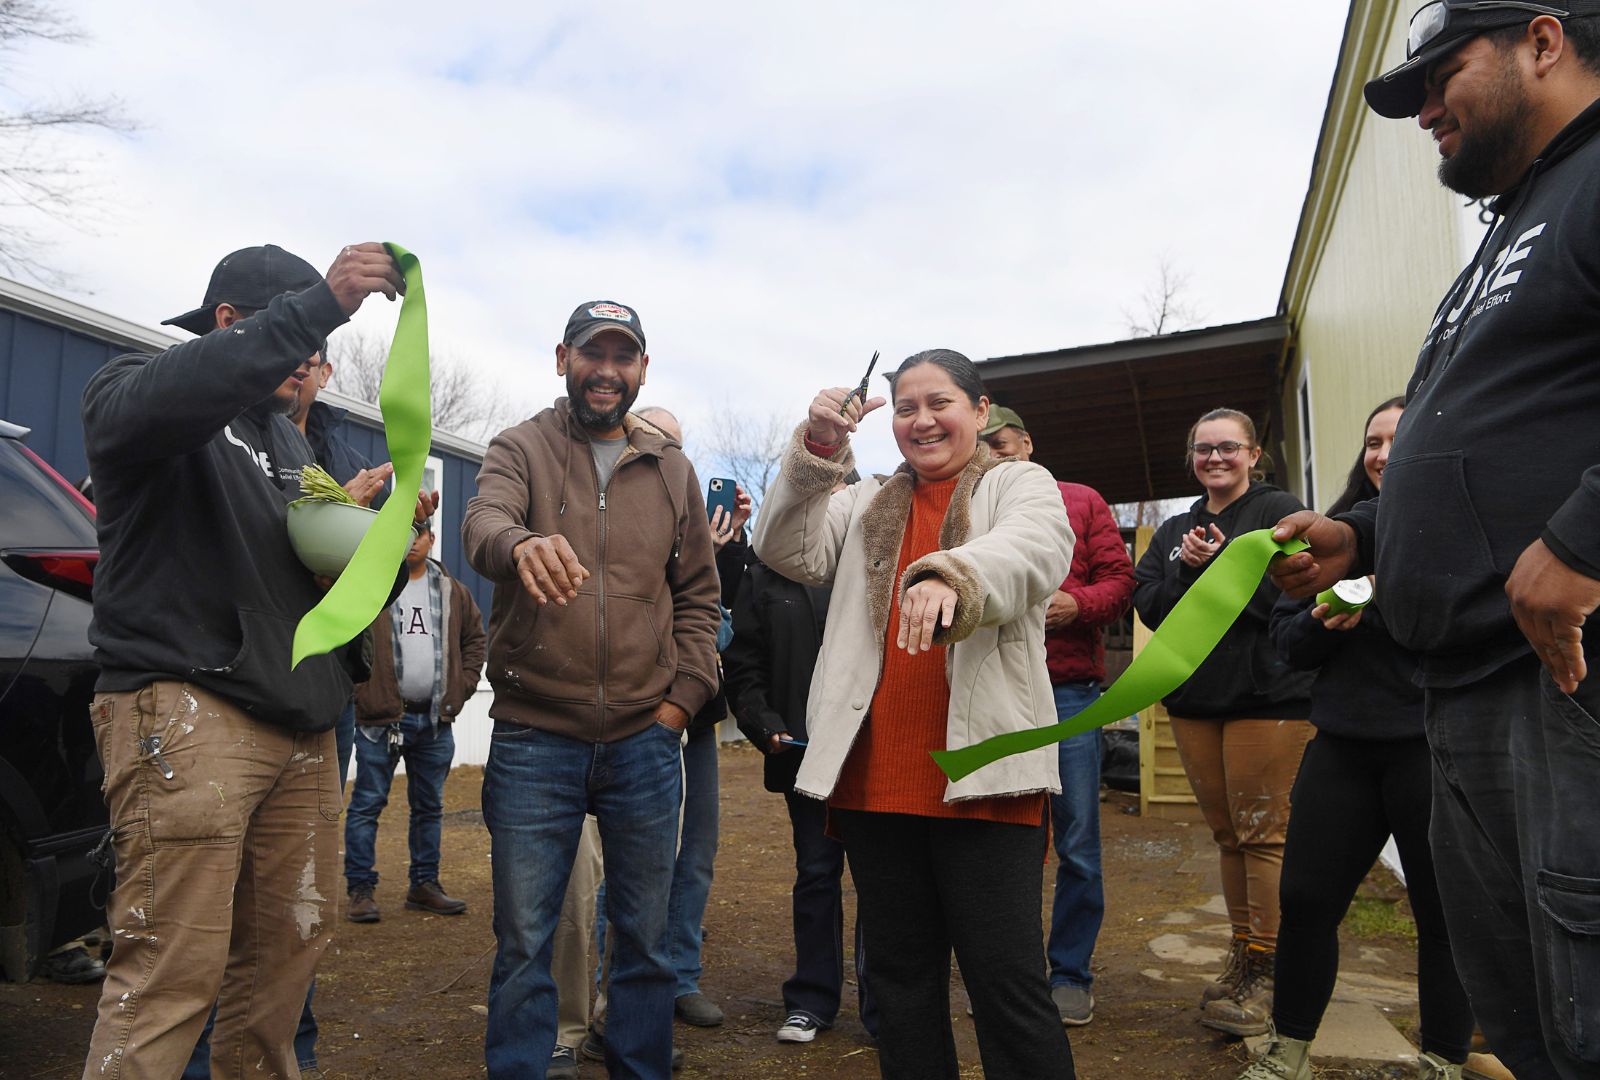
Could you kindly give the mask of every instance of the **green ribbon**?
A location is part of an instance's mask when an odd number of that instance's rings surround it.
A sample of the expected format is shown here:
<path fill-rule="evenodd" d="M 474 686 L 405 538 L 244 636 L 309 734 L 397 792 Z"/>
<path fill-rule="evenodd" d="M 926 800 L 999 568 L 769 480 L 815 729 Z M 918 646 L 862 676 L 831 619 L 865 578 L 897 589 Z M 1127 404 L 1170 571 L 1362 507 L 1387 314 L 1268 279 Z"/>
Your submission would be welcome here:
<path fill-rule="evenodd" d="M 367 531 L 352 560 L 320 602 L 299 621 L 293 643 L 291 668 L 309 656 L 325 654 L 351 641 L 375 620 L 392 590 L 400 566 L 412 542 L 412 524 L 432 435 L 427 311 L 419 260 L 395 243 L 385 244 L 405 278 L 406 290 L 381 385 L 379 399 L 387 444 L 394 469 L 394 497 L 388 499 Z"/>
<path fill-rule="evenodd" d="M 1150 707 L 1184 683 L 1204 661 L 1249 602 L 1271 559 L 1280 554 L 1292 554 L 1309 546 L 1302 539 L 1280 542 L 1273 540 L 1269 529 L 1241 534 L 1229 543 L 1181 598 L 1123 675 L 1097 700 L 1071 718 L 1051 726 L 1002 734 L 962 749 L 932 751 L 933 758 L 950 780 L 956 781 L 1001 758 L 1043 747 L 1097 728 Z"/>

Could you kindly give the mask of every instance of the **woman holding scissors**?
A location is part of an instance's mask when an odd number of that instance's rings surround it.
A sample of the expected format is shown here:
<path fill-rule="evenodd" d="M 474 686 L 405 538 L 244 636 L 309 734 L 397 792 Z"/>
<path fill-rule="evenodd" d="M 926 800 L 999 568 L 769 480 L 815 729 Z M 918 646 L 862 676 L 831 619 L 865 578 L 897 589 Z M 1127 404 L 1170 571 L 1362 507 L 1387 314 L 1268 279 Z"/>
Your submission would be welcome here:
<path fill-rule="evenodd" d="M 974 365 L 958 352 L 933 350 L 915 354 L 891 374 L 894 438 L 906 461 L 888 478 L 871 477 L 832 495 L 831 488 L 854 464 L 848 437 L 862 417 L 887 403 L 859 388 L 822 389 L 792 443 L 759 517 L 753 545 L 765 564 L 795 580 L 834 588 L 806 712 L 810 743 L 794 791 L 828 802 L 830 832 L 842 839 L 857 891 L 879 1013 L 880 1068 L 885 1078 L 953 1080 L 960 1074 L 950 1025 L 949 976 L 953 950 L 970 995 L 985 1075 L 994 1080 L 1061 1080 L 1075 1076 L 1070 1049 L 1046 985 L 1039 907 L 1045 846 L 1045 792 L 1060 790 L 1054 747 L 1009 757 L 949 783 L 928 751 L 970 745 L 992 735 L 1056 722 L 1043 644 L 1043 609 L 1069 567 L 1073 536 L 1051 475 L 1036 464 L 993 460 L 978 439 L 990 405 Z"/>

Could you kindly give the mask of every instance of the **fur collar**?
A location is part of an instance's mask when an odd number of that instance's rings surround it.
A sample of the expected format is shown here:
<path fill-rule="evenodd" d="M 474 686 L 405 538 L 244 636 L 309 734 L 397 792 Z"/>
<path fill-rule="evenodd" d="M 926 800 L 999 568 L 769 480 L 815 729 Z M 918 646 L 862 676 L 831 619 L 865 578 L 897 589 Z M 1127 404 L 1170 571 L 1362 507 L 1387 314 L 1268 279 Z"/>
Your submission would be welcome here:
<path fill-rule="evenodd" d="M 860 517 L 862 537 L 866 560 L 867 602 L 876 637 L 880 643 L 884 640 L 896 586 L 895 576 L 917 481 L 909 464 L 903 463 L 883 484 Z M 999 463 L 980 439 L 975 454 L 960 474 L 939 534 L 940 550 L 949 550 L 965 542 L 971 531 L 971 499 L 982 475 Z"/>

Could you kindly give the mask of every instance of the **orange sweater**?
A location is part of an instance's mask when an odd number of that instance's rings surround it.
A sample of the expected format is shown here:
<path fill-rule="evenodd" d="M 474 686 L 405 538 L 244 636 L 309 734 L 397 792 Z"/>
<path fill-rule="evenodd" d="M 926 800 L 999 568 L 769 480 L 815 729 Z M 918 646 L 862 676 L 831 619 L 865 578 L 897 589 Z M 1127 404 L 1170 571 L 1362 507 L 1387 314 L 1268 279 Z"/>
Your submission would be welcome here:
<path fill-rule="evenodd" d="M 939 533 L 959 476 L 943 481 L 917 483 L 895 574 L 896 588 L 889 616 L 881 677 L 868 714 L 828 802 L 836 808 L 935 817 L 977 819 L 1029 825 L 1041 824 L 1044 810 L 1044 794 L 972 799 L 949 804 L 942 801 L 947 782 L 928 752 L 945 748 L 950 692 L 946 671 L 947 646 L 910 656 L 896 645 L 900 616 L 898 583 L 911 562 L 939 549 Z"/>

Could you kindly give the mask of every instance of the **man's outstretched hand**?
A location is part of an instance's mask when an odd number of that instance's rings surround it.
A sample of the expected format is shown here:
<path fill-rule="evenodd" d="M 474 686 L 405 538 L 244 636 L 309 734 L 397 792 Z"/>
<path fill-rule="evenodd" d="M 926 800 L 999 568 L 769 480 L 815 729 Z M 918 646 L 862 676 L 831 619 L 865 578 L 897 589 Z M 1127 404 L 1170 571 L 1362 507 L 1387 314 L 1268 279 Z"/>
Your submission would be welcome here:
<path fill-rule="evenodd" d="M 1541 539 L 1533 542 L 1519 558 L 1505 586 L 1514 620 L 1563 694 L 1573 694 L 1586 676 L 1586 664 L 1582 646 L 1583 626 L 1588 616 L 1600 605 L 1600 580 L 1588 577 L 1560 560 Z"/>
<path fill-rule="evenodd" d="M 1269 564 L 1267 574 L 1274 584 L 1291 597 L 1301 598 L 1315 594 L 1350 576 L 1357 555 L 1356 536 L 1353 528 L 1316 512 L 1307 510 L 1294 513 L 1282 519 L 1273 529 L 1273 539 L 1281 542 L 1300 537 L 1308 543 L 1310 549 L 1290 555 L 1275 556 Z"/>

